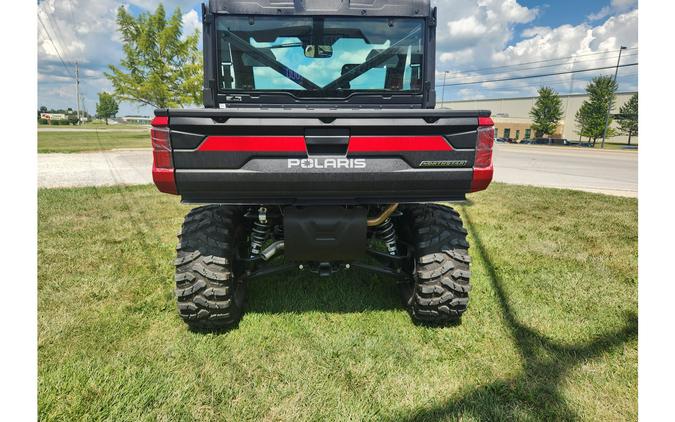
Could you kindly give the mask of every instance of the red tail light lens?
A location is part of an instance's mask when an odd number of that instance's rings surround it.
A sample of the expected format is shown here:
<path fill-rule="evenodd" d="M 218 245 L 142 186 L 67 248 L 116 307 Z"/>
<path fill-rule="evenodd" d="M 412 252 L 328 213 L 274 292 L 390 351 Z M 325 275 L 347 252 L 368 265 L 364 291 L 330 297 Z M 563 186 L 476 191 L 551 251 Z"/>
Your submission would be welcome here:
<path fill-rule="evenodd" d="M 484 168 L 489 167 L 492 163 L 492 156 L 494 141 L 494 129 L 491 125 L 490 127 L 478 127 L 478 138 L 476 150 L 476 154 L 474 168 Z"/>
<path fill-rule="evenodd" d="M 476 152 L 471 192 L 474 192 L 486 189 L 492 181 L 493 173 L 493 164 L 494 128 L 494 124 L 491 118 L 487 117 L 480 117 L 478 122 L 479 124 L 478 130 Z"/>
<path fill-rule="evenodd" d="M 169 128 L 168 127 L 169 121 L 167 116 L 157 116 L 152 120 L 151 137 L 153 152 L 153 167 L 152 171 L 154 183 L 161 192 L 177 194 L 173 165 Z"/>
<path fill-rule="evenodd" d="M 153 151 L 154 165 L 158 168 L 168 169 L 173 168 L 172 162 L 170 141 L 168 128 L 161 128 L 153 127 L 151 130 L 151 136 Z"/>

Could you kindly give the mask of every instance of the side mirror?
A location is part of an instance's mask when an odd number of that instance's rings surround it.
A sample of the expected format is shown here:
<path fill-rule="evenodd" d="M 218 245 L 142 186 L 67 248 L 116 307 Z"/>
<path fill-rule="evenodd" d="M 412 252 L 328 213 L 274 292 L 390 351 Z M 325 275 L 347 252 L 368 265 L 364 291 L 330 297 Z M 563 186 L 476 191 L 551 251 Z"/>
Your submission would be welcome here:
<path fill-rule="evenodd" d="M 333 47 L 330 45 L 306 45 L 304 52 L 305 57 L 310 58 L 329 58 L 333 56 Z"/>

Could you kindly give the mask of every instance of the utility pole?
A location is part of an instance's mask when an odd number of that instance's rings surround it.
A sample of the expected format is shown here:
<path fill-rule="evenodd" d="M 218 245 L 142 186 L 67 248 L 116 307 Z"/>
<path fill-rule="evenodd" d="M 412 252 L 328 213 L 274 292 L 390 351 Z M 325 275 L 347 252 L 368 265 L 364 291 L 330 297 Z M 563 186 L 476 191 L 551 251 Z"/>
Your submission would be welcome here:
<path fill-rule="evenodd" d="M 81 120 L 80 119 L 80 100 L 79 87 L 80 83 L 79 76 L 79 64 L 80 63 L 76 62 L 76 87 L 77 107 L 77 125 L 80 125 Z"/>
<path fill-rule="evenodd" d="M 85 95 L 83 94 L 81 94 L 80 99 L 81 97 L 82 113 L 82 117 L 85 118 L 87 117 L 87 108 L 85 99 L 86 99 Z"/>
<path fill-rule="evenodd" d="M 441 104 L 441 108 L 444 108 L 444 99 L 445 89 L 446 79 L 448 72 L 449 71 L 445 71 L 444 74 L 442 90 L 442 97 Z"/>
<path fill-rule="evenodd" d="M 608 103 L 606 119 L 605 125 L 603 133 L 603 137 L 601 145 L 601 149 L 604 149 L 609 122 L 611 110 L 611 102 L 608 97 Z M 628 48 L 624 46 L 621 46 L 620 49 L 614 76 L 614 82 L 618 81 L 617 80 L 618 74 L 622 52 Z"/>

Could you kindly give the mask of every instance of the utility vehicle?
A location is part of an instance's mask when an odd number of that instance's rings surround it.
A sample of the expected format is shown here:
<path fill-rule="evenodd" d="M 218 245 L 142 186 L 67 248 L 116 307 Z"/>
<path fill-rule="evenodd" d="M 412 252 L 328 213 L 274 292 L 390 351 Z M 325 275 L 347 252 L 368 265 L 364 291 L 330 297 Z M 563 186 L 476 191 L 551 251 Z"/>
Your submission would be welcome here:
<path fill-rule="evenodd" d="M 254 279 L 293 270 L 328 276 L 339 271 L 368 271 L 391 277 L 399 284 L 404 303 L 416 323 L 445 324 L 458 320 L 468 307 L 470 284 L 470 262 L 466 232 L 458 213 L 448 206 L 435 204 L 464 201 L 467 193 L 486 189 L 492 178 L 494 132 L 490 112 L 435 109 L 435 52 L 437 15 L 428 0 L 212 0 L 203 7 L 204 109 L 156 109 L 151 132 L 154 159 L 153 180 L 161 192 L 179 195 L 184 203 L 202 204 L 187 214 L 179 236 L 176 264 L 176 292 L 179 314 L 193 330 L 218 330 L 236 326 L 244 310 L 246 285 Z"/>

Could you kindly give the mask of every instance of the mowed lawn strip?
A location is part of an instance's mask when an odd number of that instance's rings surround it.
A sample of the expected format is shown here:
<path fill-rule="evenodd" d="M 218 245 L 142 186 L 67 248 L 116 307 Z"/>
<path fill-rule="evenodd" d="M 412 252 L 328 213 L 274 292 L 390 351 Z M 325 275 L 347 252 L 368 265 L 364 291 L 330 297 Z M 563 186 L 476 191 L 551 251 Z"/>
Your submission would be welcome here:
<path fill-rule="evenodd" d="M 415 327 L 401 305 L 393 281 L 356 270 L 327 279 L 303 273 L 260 279 L 249 285 L 249 307 L 239 328 L 222 335 L 190 333 L 176 314 L 173 293 L 173 264 L 177 232 L 188 207 L 148 186 L 39 190 L 39 417 L 50 420 L 389 420 L 636 420 L 637 412 L 637 200 L 570 191 L 494 184 L 488 191 L 470 196 L 470 205 L 456 206 L 465 219 L 471 244 L 473 287 L 470 307 L 461 325 L 444 328 Z"/>
<path fill-rule="evenodd" d="M 149 129 L 140 129 L 136 131 L 38 131 L 38 153 L 67 153 L 86 152 L 124 148 L 151 148 Z"/>

